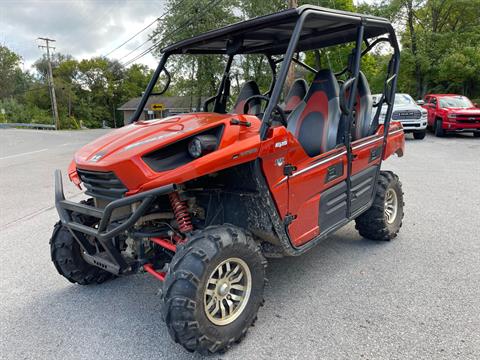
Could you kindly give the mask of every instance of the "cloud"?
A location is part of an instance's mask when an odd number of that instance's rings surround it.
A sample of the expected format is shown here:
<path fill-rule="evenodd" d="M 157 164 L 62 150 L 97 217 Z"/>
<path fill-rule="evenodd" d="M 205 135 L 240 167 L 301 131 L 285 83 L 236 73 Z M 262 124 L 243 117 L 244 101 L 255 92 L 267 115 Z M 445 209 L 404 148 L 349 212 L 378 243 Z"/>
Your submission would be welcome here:
<path fill-rule="evenodd" d="M 40 44 L 37 37 L 47 37 L 55 39 L 56 52 L 69 54 L 78 59 L 106 54 L 161 15 L 164 10 L 164 1 L 141 0 L 8 0 L 0 0 L 0 43 L 4 44 L 23 57 L 25 66 L 29 67 L 37 59 L 42 56 L 43 51 L 36 46 Z M 146 40 L 154 25 L 133 40 L 110 55 L 111 58 L 119 58 L 125 55 Z M 156 60 L 151 56 L 146 56 L 141 60 L 150 66 L 155 66 Z M 132 54 L 124 61 L 136 55 Z"/>

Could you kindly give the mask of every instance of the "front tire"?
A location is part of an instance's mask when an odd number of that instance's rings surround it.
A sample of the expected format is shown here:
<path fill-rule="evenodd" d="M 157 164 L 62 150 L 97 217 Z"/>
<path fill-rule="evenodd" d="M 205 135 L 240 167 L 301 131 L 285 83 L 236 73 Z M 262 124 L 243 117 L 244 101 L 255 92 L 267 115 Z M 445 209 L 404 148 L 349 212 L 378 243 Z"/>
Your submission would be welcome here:
<path fill-rule="evenodd" d="M 372 206 L 365 212 L 356 218 L 356 228 L 362 237 L 373 240 L 382 241 L 388 241 L 396 237 L 401 227 L 404 214 L 403 210 L 404 206 L 402 186 L 397 175 L 390 171 L 382 171 L 379 176 L 374 200 Z"/>
<path fill-rule="evenodd" d="M 425 138 L 426 134 L 426 130 L 422 131 L 417 131 L 413 133 L 414 139 L 421 140 Z"/>
<path fill-rule="evenodd" d="M 443 128 L 442 127 L 442 120 L 438 119 L 435 122 L 434 130 L 435 136 L 440 137 L 444 137 L 446 134 Z"/>
<path fill-rule="evenodd" d="M 191 352 L 197 351 L 203 354 L 209 354 L 226 351 L 231 345 L 242 340 L 248 329 L 256 319 L 258 308 L 263 302 L 266 261 L 260 251 L 259 247 L 247 233 L 232 225 L 211 226 L 204 230 L 196 232 L 184 245 L 178 247 L 166 275 L 163 292 L 163 315 L 172 338 Z"/>
<path fill-rule="evenodd" d="M 115 277 L 114 275 L 104 270 L 89 264 L 83 259 L 80 246 L 69 231 L 59 221 L 54 227 L 52 236 L 50 240 L 51 259 L 59 274 L 63 276 L 72 283 L 76 283 L 82 285 L 99 284 Z"/>

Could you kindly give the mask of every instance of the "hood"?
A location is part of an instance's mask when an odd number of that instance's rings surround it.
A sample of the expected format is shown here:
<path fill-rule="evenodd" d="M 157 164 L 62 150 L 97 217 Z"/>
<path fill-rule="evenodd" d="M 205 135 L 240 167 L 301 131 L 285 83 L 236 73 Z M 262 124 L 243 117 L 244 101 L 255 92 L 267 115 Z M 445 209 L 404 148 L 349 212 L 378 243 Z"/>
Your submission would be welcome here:
<path fill-rule="evenodd" d="M 104 172 L 113 172 L 131 194 L 164 185 L 182 183 L 191 179 L 243 162 L 250 161 L 256 157 L 259 150 L 259 135 L 260 121 L 255 115 L 240 115 L 209 113 L 190 113 L 166 118 L 138 122 L 110 132 L 81 148 L 76 154 L 69 168 L 69 177 L 77 185 L 81 183 L 76 169 Z M 188 141 L 180 141 L 205 132 L 217 133 L 218 142 L 217 149 L 198 158 L 193 158 L 187 153 Z"/>
<path fill-rule="evenodd" d="M 459 108 L 449 107 L 444 109 L 452 113 L 469 116 L 468 115 L 476 116 L 479 116 L 480 114 L 480 109 L 478 108 L 473 107 L 471 108 Z"/>
<path fill-rule="evenodd" d="M 416 104 L 398 104 L 400 105 L 394 104 L 393 109 L 393 111 L 417 111 L 425 112 L 426 110 L 420 106 Z M 387 109 L 387 105 L 383 105 L 382 108 L 382 113 L 385 113 Z"/>
<path fill-rule="evenodd" d="M 194 113 L 190 114 L 182 114 L 161 119 L 157 119 L 146 121 L 140 121 L 112 131 L 88 144 L 81 148 L 75 155 L 75 162 L 80 165 L 99 165 L 106 166 L 120 156 L 124 158 L 134 154 L 140 154 L 160 147 L 195 133 L 221 124 L 226 120 L 230 120 L 233 116 L 229 114 L 201 113 Z"/>

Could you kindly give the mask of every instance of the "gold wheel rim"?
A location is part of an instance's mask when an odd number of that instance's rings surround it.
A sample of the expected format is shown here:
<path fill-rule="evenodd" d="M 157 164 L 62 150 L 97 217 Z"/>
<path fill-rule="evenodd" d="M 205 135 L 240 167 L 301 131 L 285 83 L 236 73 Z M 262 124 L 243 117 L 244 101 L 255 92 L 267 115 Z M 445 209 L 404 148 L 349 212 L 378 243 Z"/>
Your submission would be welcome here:
<path fill-rule="evenodd" d="M 394 189 L 389 189 L 388 190 L 385 195 L 385 206 L 384 210 L 385 216 L 387 223 L 392 224 L 395 220 L 397 215 L 398 205 L 397 195 Z"/>
<path fill-rule="evenodd" d="M 250 270 L 246 262 L 238 258 L 229 258 L 218 265 L 213 271 L 208 278 L 204 293 L 204 309 L 207 317 L 214 325 L 228 325 L 237 319 L 243 312 L 248 302 L 251 293 L 252 283 L 252 278 Z"/>

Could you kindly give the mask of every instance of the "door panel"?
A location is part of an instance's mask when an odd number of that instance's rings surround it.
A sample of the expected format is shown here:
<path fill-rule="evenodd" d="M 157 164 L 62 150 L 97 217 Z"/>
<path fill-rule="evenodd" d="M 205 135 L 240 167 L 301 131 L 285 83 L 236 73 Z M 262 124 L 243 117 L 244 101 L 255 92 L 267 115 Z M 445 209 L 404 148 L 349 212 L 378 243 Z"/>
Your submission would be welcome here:
<path fill-rule="evenodd" d="M 350 183 L 351 187 L 350 189 L 351 193 L 350 216 L 355 217 L 356 213 L 371 201 L 377 173 L 379 165 L 381 160 L 383 137 L 378 135 L 374 135 L 369 137 L 358 140 L 352 143 L 352 167 Z"/>
<path fill-rule="evenodd" d="M 378 169 L 378 165 L 368 167 L 368 168 L 356 174 L 351 177 L 351 213 L 353 214 L 364 206 L 369 203 L 372 198 L 376 174 Z"/>
<path fill-rule="evenodd" d="M 287 177 L 289 197 L 289 211 L 291 222 L 288 226 L 289 234 L 293 245 L 300 246 L 322 233 L 333 225 L 346 219 L 346 211 L 342 210 L 341 199 L 346 198 L 346 172 L 347 160 L 345 147 L 338 148 L 312 158 L 307 155 L 303 150 L 292 146 L 287 158 L 287 163 L 296 168 L 291 175 Z M 324 197 L 325 191 L 333 189 Z M 324 213 L 324 209 L 329 210 Z"/>
<path fill-rule="evenodd" d="M 320 197 L 320 208 L 319 225 L 322 233 L 326 232 L 339 223 L 347 218 L 347 186 L 346 181 L 342 181 L 342 182 L 330 188 L 322 193 Z"/>

